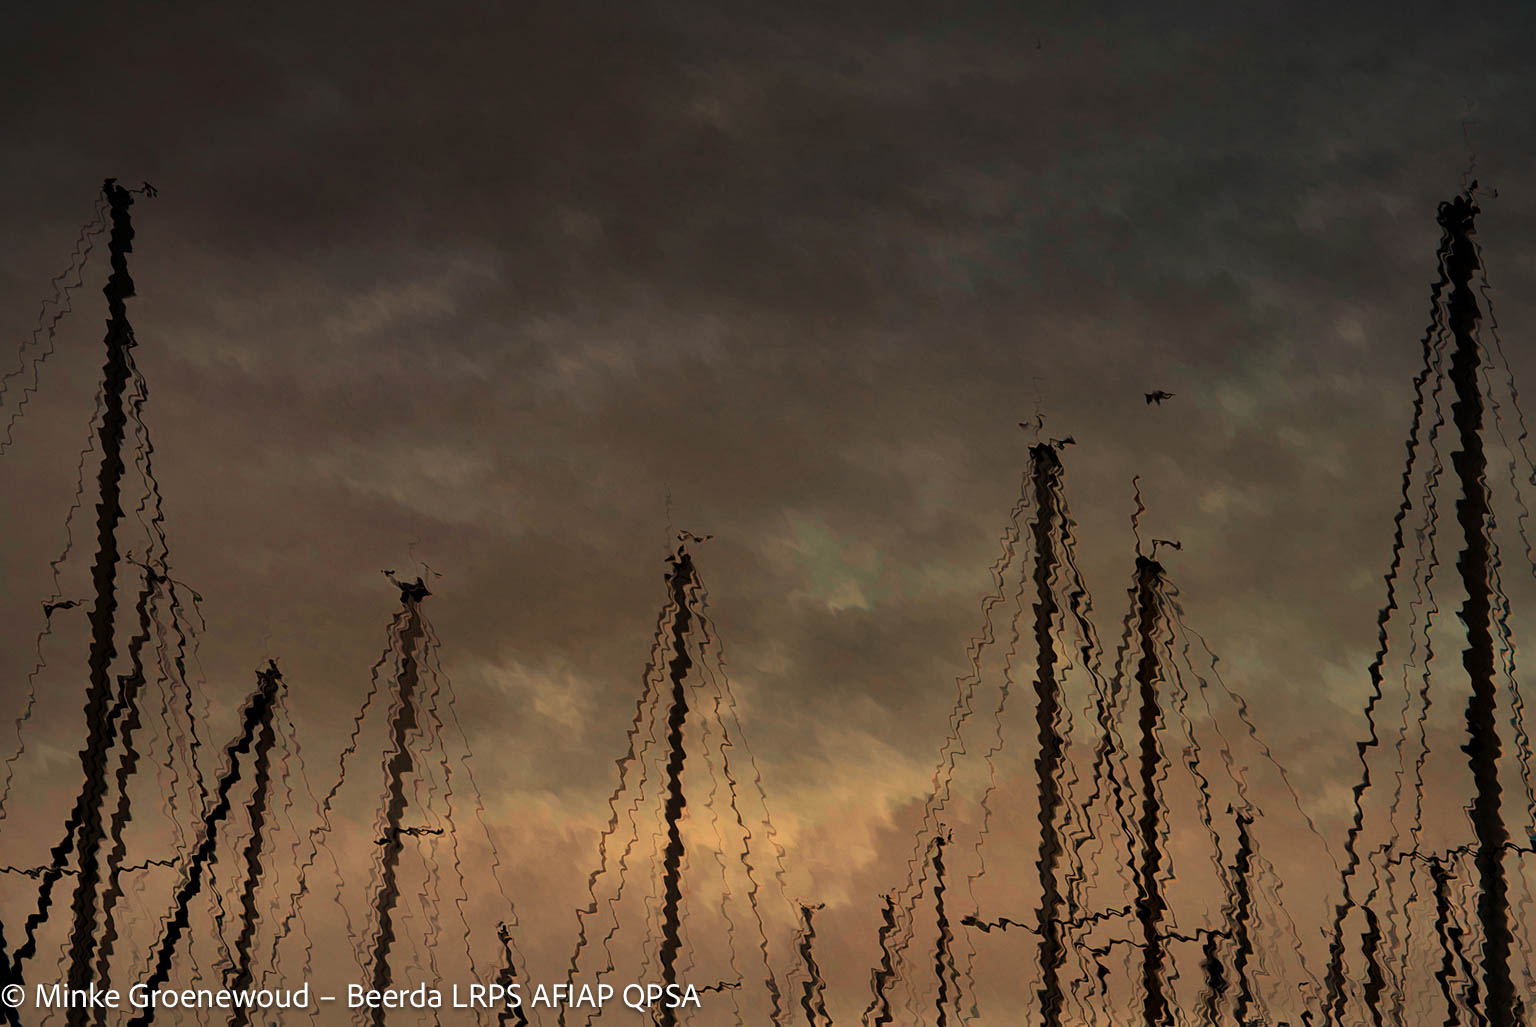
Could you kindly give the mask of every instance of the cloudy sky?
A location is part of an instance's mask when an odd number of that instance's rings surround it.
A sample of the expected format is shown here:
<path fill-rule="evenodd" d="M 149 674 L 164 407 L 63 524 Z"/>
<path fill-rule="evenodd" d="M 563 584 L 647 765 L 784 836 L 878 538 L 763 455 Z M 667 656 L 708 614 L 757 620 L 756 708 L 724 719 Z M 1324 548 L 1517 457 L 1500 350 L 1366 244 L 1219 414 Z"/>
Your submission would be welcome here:
<path fill-rule="evenodd" d="M 203 594 L 210 700 L 227 717 L 268 655 L 282 660 L 305 745 L 327 754 L 360 701 L 397 598 L 378 570 L 432 568 L 431 615 L 517 880 L 545 884 L 524 922 L 530 949 L 565 947 L 661 600 L 668 528 L 714 534 L 698 554 L 767 787 L 785 824 L 796 896 L 824 902 L 841 1009 L 861 1003 L 879 891 L 893 885 L 934 758 L 1030 440 L 1015 424 L 1043 410 L 1050 434 L 1076 438 L 1064 457 L 1087 581 L 1115 619 L 1130 575 L 1132 476 L 1141 475 L 1150 534 L 1183 541 L 1168 563 L 1189 613 L 1246 695 L 1311 811 L 1337 834 L 1362 713 L 1436 246 L 1435 204 L 1460 189 L 1470 164 L 1484 187 L 1481 241 L 1515 372 L 1534 370 L 1520 342 L 1536 319 L 1535 91 L 1527 5 L 1111 4 L 1062 9 L 985 3 L 357 4 L 28 4 L 13 9 L 3 38 L 0 287 L 10 338 L 22 340 L 106 174 L 161 191 L 136 205 L 134 319 L 176 574 Z M 101 363 L 98 262 L 1 469 L 3 696 L 19 704 Z M 68 755 L 80 732 L 71 697 L 36 727 Z"/>

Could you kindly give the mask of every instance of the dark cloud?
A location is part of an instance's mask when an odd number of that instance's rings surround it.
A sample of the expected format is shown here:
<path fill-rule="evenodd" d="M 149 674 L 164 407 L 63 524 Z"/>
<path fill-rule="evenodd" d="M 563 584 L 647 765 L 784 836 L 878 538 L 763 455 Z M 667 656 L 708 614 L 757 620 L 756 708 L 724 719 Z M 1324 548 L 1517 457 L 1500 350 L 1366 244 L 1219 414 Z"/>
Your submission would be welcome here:
<path fill-rule="evenodd" d="M 1483 233 L 1500 318 L 1512 338 L 1535 314 L 1528 7 L 1309 6 L 1262 12 L 1225 4 L 1107 4 L 1066 13 L 992 4 L 702 5 L 75 5 L 20 10 L 4 43 L 0 293 L 19 335 L 103 174 L 154 181 L 163 196 L 138 207 L 135 316 L 179 572 L 206 594 L 214 706 L 230 708 L 266 650 L 283 656 L 310 750 L 328 754 L 361 695 L 395 597 L 376 572 L 421 557 L 443 574 L 431 603 L 498 817 L 537 806 L 553 850 L 584 866 L 660 601 L 666 491 L 678 526 L 718 536 L 699 553 L 771 789 L 802 840 L 799 886 L 864 903 L 882 888 L 930 765 L 1028 441 L 1013 425 L 1042 403 L 1051 433 L 1076 435 L 1066 458 L 1087 571 L 1110 635 L 1129 582 L 1131 475 L 1142 474 L 1151 534 L 1183 539 L 1173 566 L 1187 604 L 1328 822 L 1336 826 L 1361 706 L 1435 241 L 1434 206 L 1473 171 L 1492 187 Z M 99 359 L 94 292 L 74 318 L 6 478 L 5 646 L 13 697 L 70 491 Z M 874 908 L 825 920 L 857 955 L 835 960 L 838 987 L 857 989 L 873 933 Z M 511 859 L 541 895 L 576 891 L 527 841 Z M 858 866 L 815 855 L 846 833 L 870 855 Z M 75 746 L 74 722 L 60 712 L 54 744 Z M 1141 402 L 1152 387 L 1178 394 L 1162 409 Z"/>

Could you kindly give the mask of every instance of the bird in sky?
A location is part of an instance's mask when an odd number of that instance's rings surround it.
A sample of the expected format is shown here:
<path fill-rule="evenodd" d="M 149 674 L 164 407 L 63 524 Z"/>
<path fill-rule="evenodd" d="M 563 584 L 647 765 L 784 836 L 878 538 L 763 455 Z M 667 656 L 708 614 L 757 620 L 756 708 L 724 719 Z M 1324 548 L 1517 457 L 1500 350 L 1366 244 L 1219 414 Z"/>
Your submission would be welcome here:
<path fill-rule="evenodd" d="M 1174 398 L 1174 394 L 1159 389 L 1145 394 L 1146 404 L 1151 405 L 1155 403 L 1160 406 L 1163 400 Z"/>

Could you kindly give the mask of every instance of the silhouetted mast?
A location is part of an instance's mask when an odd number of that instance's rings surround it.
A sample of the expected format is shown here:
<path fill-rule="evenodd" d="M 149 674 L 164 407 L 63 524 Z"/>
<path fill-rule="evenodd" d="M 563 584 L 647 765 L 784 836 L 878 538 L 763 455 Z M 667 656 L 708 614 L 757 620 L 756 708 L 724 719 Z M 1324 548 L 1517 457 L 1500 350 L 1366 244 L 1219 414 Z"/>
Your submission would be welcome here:
<path fill-rule="evenodd" d="M 216 861 L 219 832 L 230 814 L 233 804 L 233 792 L 241 777 L 240 756 L 251 753 L 270 726 L 283 684 L 281 673 L 273 662 L 269 661 L 268 668 L 258 673 L 258 688 L 248 697 L 242 710 L 240 733 L 225 747 L 224 771 L 213 793 L 213 801 L 204 815 L 197 847 L 192 852 L 174 896 L 171 913 L 163 918 L 163 933 L 157 947 L 150 975 L 141 982 L 148 993 L 153 993 L 170 980 L 177 945 L 190 928 L 190 909 L 192 901 L 201 893 L 205 877 Z M 150 1003 L 128 1021 L 127 1027 L 149 1027 L 161 1005 Z"/>
<path fill-rule="evenodd" d="M 662 980 L 667 985 L 676 983 L 676 961 L 681 943 L 681 863 L 685 851 L 679 825 L 685 806 L 682 779 L 685 756 L 683 741 L 683 730 L 689 710 L 687 699 L 686 678 L 692 663 L 688 650 L 688 635 L 692 621 L 689 591 L 696 586 L 696 573 L 690 554 L 680 544 L 676 554 L 669 559 L 668 582 L 675 611 L 670 629 L 672 654 L 667 666 L 672 691 L 667 723 L 669 752 L 666 770 L 666 800 L 664 810 L 667 832 L 667 845 L 664 855 L 663 876 L 662 942 L 659 957 Z M 676 1011 L 664 1004 L 658 1018 L 659 1027 L 675 1027 Z"/>
<path fill-rule="evenodd" d="M 1057 868 L 1062 850 L 1057 825 L 1062 796 L 1060 776 L 1064 745 L 1058 724 L 1061 711 L 1061 690 L 1057 675 L 1053 629 L 1059 609 L 1054 588 L 1057 561 L 1054 528 L 1061 518 L 1062 467 L 1055 448 L 1046 442 L 1031 447 L 1033 485 L 1037 514 L 1033 525 L 1036 593 L 1034 634 L 1037 651 L 1036 712 L 1039 751 L 1036 761 L 1039 796 L 1038 822 L 1041 831 L 1037 864 L 1041 894 L 1037 910 L 1038 956 L 1042 975 L 1039 996 L 1045 1027 L 1059 1027 L 1064 1003 L 1059 974 L 1066 958 L 1061 911 L 1063 899 L 1057 880 Z"/>
<path fill-rule="evenodd" d="M 1449 375 L 1457 396 L 1451 410 L 1461 446 L 1451 457 L 1462 488 L 1457 503 L 1457 519 L 1463 529 L 1464 545 L 1457 563 L 1467 595 L 1459 613 L 1466 627 L 1468 644 L 1462 655 L 1472 688 L 1466 711 L 1469 740 L 1465 747 L 1476 788 L 1470 814 L 1477 842 L 1475 861 L 1480 889 L 1477 912 L 1481 927 L 1487 1022 L 1492 1027 L 1513 1027 L 1515 995 L 1509 969 L 1511 941 L 1504 853 L 1509 838 L 1502 814 L 1498 767 L 1501 745 L 1495 718 L 1497 696 L 1491 616 L 1490 507 L 1482 433 L 1484 408 L 1479 379 L 1480 358 L 1477 335 L 1480 313 L 1471 279 L 1481 265 L 1473 237 L 1478 210 L 1470 191 L 1440 206 L 1437 220 L 1449 237 L 1444 268 L 1452 288 L 1447 302 L 1448 321 L 1455 343 Z"/>
<path fill-rule="evenodd" d="M 1252 982 L 1248 968 L 1254 954 L 1251 930 L 1253 911 L 1252 879 L 1254 850 L 1250 832 L 1254 819 L 1252 812 L 1244 811 L 1236 814 L 1237 834 L 1237 852 L 1234 860 L 1233 875 L 1234 908 L 1232 921 L 1235 949 L 1232 969 L 1238 985 L 1234 1018 L 1238 1025 L 1249 1023 L 1249 1010 L 1253 1002 Z"/>
<path fill-rule="evenodd" d="M 934 891 L 936 922 L 938 933 L 934 958 L 934 965 L 938 987 L 936 1002 L 936 1027 L 948 1027 L 948 1009 L 951 1001 L 958 1001 L 958 981 L 952 991 L 953 964 L 952 949 L 953 935 L 945 904 L 946 886 L 946 873 L 943 852 L 949 838 L 942 832 L 935 840 L 933 863 L 935 884 Z"/>
<path fill-rule="evenodd" d="M 122 453 L 127 421 L 124 402 L 131 371 L 129 352 L 135 342 L 125 303 L 135 292 L 127 264 L 134 234 L 130 212 L 134 197 L 111 178 L 103 183 L 112 225 L 109 240 L 110 275 L 104 288 L 109 314 L 105 339 L 106 359 L 103 369 L 102 416 L 96 437 L 102 455 L 98 472 L 97 549 L 91 575 L 96 596 L 88 617 L 91 629 L 86 705 L 87 741 L 80 754 L 85 779 L 65 831 L 75 830 L 78 872 L 73 904 L 74 923 L 68 984 L 73 989 L 86 987 L 91 982 L 100 866 L 99 859 L 107 769 L 106 750 L 111 746 L 117 723 L 108 713 L 112 700 L 111 665 L 117 654 L 115 643 L 117 601 L 116 580 L 119 557 L 115 533 L 122 518 L 121 487 L 125 466 Z M 54 857 L 67 856 L 70 840 L 67 836 Z M 52 882 L 44 880 L 45 896 Z"/>
<path fill-rule="evenodd" d="M 403 846 L 403 818 L 406 807 L 405 777 L 414 770 L 414 760 L 410 750 L 410 736 L 418 727 L 415 692 L 421 674 L 416 644 L 425 636 L 420 604 L 430 594 L 419 576 L 414 583 L 395 582 L 401 593 L 403 624 L 399 637 L 400 667 L 397 679 L 396 707 L 390 728 L 390 756 L 386 766 L 387 778 L 385 814 L 385 835 L 378 843 L 383 847 L 379 888 L 376 899 L 377 932 L 372 959 L 372 987 L 380 991 L 393 983 L 388 959 L 395 938 L 393 912 L 399 898 L 398 869 Z M 373 1027 L 382 1027 L 385 1011 L 381 1004 L 372 1010 Z"/>
<path fill-rule="evenodd" d="M 888 990 L 896 975 L 892 959 L 891 938 L 897 931 L 896 909 L 897 905 L 894 894 L 886 894 L 882 914 L 882 925 L 878 933 L 878 940 L 881 953 L 881 963 L 871 974 L 871 987 L 873 998 L 864 1013 L 864 1027 L 883 1027 L 892 1023 L 892 1018 Z"/>
<path fill-rule="evenodd" d="M 1138 555 L 1136 565 L 1136 603 L 1140 654 L 1136 674 L 1140 700 L 1140 775 L 1142 787 L 1142 814 L 1138 822 L 1141 850 L 1136 911 L 1142 934 L 1143 1023 L 1148 1027 L 1160 1027 L 1169 1022 L 1169 1005 L 1162 974 L 1166 951 L 1161 919 L 1167 907 L 1161 891 L 1162 849 L 1159 835 L 1161 815 L 1156 780 L 1162 756 L 1156 735 L 1161 714 L 1156 690 L 1160 674 L 1157 647 L 1159 607 L 1158 596 L 1165 571 L 1154 559 Z"/>
<path fill-rule="evenodd" d="M 801 903 L 802 928 L 800 934 L 799 952 L 806 977 L 802 987 L 801 1007 L 806 1017 L 807 1027 L 830 1027 L 831 1019 L 826 1009 L 825 998 L 825 981 L 821 970 L 814 956 L 815 929 L 813 923 L 813 914 L 823 908 L 820 904 L 812 905 Z"/>
<path fill-rule="evenodd" d="M 266 828 L 269 798 L 272 782 L 272 755 L 277 742 L 275 719 L 269 709 L 261 722 L 254 746 L 252 791 L 247 806 L 251 831 L 244 850 L 244 880 L 240 895 L 240 931 L 233 946 L 235 961 L 226 971 L 226 987 L 236 990 L 251 988 L 254 977 L 255 938 L 260 916 L 256 902 L 262 876 L 262 851 L 268 840 Z M 229 1027 L 247 1027 L 251 1018 L 250 1005 L 241 1005 L 234 1011 Z M 276 681 L 280 676 L 274 663 L 266 674 Z"/>
<path fill-rule="evenodd" d="M 1458 1027 L 1460 1020 L 1460 1007 L 1451 987 L 1456 973 L 1457 934 L 1459 930 L 1452 921 L 1449 891 L 1450 873 L 1440 860 L 1432 860 L 1430 864 L 1435 902 L 1435 927 L 1437 939 L 1442 953 L 1441 964 L 1434 975 L 1446 1008 L 1444 1027 Z"/>
<path fill-rule="evenodd" d="M 1220 1017 L 1219 1007 L 1232 985 L 1221 959 L 1220 950 L 1223 941 L 1231 941 L 1234 950 L 1230 975 L 1236 979 L 1237 993 L 1234 999 L 1232 1021 L 1240 1027 L 1251 1020 L 1250 1012 L 1254 999 L 1249 963 L 1253 961 L 1255 951 L 1251 934 L 1254 901 L 1252 884 L 1254 849 L 1250 830 L 1254 821 L 1252 810 L 1235 812 L 1236 836 L 1236 851 L 1231 869 L 1228 900 L 1224 910 L 1224 928 L 1206 932 L 1202 953 L 1202 967 L 1205 977 L 1205 987 L 1200 1006 L 1201 1022 L 1213 1027 L 1224 1022 Z"/>

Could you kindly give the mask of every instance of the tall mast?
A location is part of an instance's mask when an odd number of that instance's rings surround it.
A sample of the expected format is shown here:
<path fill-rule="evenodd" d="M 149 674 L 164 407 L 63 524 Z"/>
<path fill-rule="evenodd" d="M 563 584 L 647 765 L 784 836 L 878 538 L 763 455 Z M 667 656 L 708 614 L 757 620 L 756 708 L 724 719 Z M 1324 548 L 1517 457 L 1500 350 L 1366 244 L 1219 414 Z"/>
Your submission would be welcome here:
<path fill-rule="evenodd" d="M 378 934 L 375 941 L 372 963 L 372 988 L 382 990 L 392 983 L 389 956 L 395 938 L 393 912 L 399 898 L 398 869 L 403 846 L 402 822 L 407 803 L 404 778 L 414 770 L 414 761 L 410 749 L 410 736 L 418 727 L 415 693 L 420 673 L 417 645 L 425 635 L 420 604 L 430 594 L 419 576 L 414 583 L 395 582 L 401 593 L 403 625 L 399 636 L 400 668 L 397 680 L 397 703 L 390 729 L 391 754 L 388 762 L 385 816 L 385 835 L 379 841 L 382 846 L 380 884 L 376 900 Z M 373 1027 L 383 1027 L 385 1012 L 382 1005 L 372 1010 Z"/>
<path fill-rule="evenodd" d="M 258 688 L 248 697 L 242 710 L 240 731 L 224 750 L 224 770 L 213 793 L 211 805 L 204 814 L 197 846 L 191 853 L 174 896 L 171 913 L 162 919 L 163 932 L 156 948 L 150 975 L 141 982 L 148 993 L 154 993 L 170 979 L 176 950 L 180 940 L 189 931 L 191 902 L 201 893 L 205 876 L 211 876 L 211 868 L 217 860 L 217 848 L 220 830 L 228 818 L 234 803 L 233 793 L 241 778 L 240 756 L 250 754 L 269 729 L 280 692 L 285 685 L 275 662 L 269 661 L 268 668 L 258 673 Z M 158 1003 L 150 1003 L 128 1021 L 126 1027 L 150 1027 L 160 1007 Z"/>
<path fill-rule="evenodd" d="M 941 833 L 935 840 L 933 863 L 935 883 L 934 888 L 935 911 L 938 934 L 934 959 L 934 964 L 938 987 L 936 1001 L 936 1027 L 947 1027 L 949 1005 L 959 999 L 957 982 L 951 992 L 953 935 L 945 905 L 946 883 L 943 852 L 948 840 L 947 834 Z"/>
<path fill-rule="evenodd" d="M 260 915 L 255 903 L 262 876 L 261 858 L 264 846 L 268 841 L 266 826 L 269 797 L 272 781 L 272 755 L 277 743 L 276 718 L 269 714 L 262 722 L 254 747 L 252 791 L 247 806 L 251 833 L 244 850 L 245 876 L 240 895 L 240 930 L 233 948 L 235 960 L 225 973 L 226 987 L 235 990 L 250 988 L 253 980 L 254 941 Z M 229 1027 L 248 1027 L 252 1010 L 247 1004 L 235 1009 Z M 275 664 L 271 674 L 276 675 Z"/>
<path fill-rule="evenodd" d="M 897 905 L 894 894 L 886 894 L 882 914 L 882 925 L 878 933 L 878 940 L 881 953 L 881 964 L 872 972 L 871 983 L 873 1000 L 864 1013 L 864 1027 L 883 1027 L 892 1023 L 892 1017 L 888 992 L 889 985 L 897 975 L 892 961 L 891 938 L 897 931 L 896 913 Z"/>
<path fill-rule="evenodd" d="M 89 618 L 91 637 L 88 660 L 88 687 L 85 710 L 89 736 L 80 754 L 84 782 L 69 822 L 77 831 L 78 874 L 73 903 L 74 924 L 68 980 L 70 989 L 86 987 L 91 980 L 102 830 L 102 803 L 106 792 L 107 754 L 115 733 L 115 721 L 107 714 L 112 698 L 110 668 L 115 656 L 116 576 L 119 557 L 115 533 L 122 517 L 121 486 L 125 467 L 122 454 L 126 425 L 124 398 L 130 375 L 129 351 L 135 343 L 125 304 L 135 293 L 127 262 L 134 234 L 129 210 L 134 200 L 128 191 L 110 178 L 102 185 L 111 217 L 109 252 L 111 272 L 103 291 L 109 303 L 102 390 L 103 410 L 97 441 L 102 455 L 98 472 L 97 547 L 92 573 L 95 595 Z"/>
<path fill-rule="evenodd" d="M 1235 950 L 1232 970 L 1238 986 L 1234 1016 L 1236 1023 L 1240 1025 L 1250 1022 L 1249 1010 L 1254 999 L 1249 965 L 1255 952 L 1250 930 L 1253 913 L 1252 880 L 1254 849 L 1250 832 L 1254 818 L 1251 811 L 1241 811 L 1236 814 L 1237 836 L 1237 850 L 1233 866 L 1234 904 L 1232 923 Z"/>
<path fill-rule="evenodd" d="M 1458 1027 L 1460 1020 L 1460 1008 L 1452 988 L 1452 982 L 1456 975 L 1456 944 L 1455 935 L 1458 929 L 1453 925 L 1449 893 L 1450 873 L 1442 861 L 1435 859 L 1429 863 L 1433 882 L 1436 907 L 1435 929 L 1442 956 L 1441 963 L 1434 976 L 1439 986 L 1446 1010 L 1445 1027 Z"/>
<path fill-rule="evenodd" d="M 814 956 L 814 942 L 816 937 L 813 921 L 813 914 L 823 908 L 821 904 L 811 905 L 801 903 L 802 928 L 800 934 L 799 952 L 806 977 L 802 987 L 801 1007 L 806 1017 L 807 1027 L 830 1027 L 831 1020 L 825 1007 L 825 983 L 822 972 Z"/>
<path fill-rule="evenodd" d="M 1483 401 L 1478 378 L 1480 362 L 1477 334 L 1480 313 L 1471 279 L 1481 265 L 1473 237 L 1478 209 L 1469 192 L 1441 205 L 1437 219 L 1449 238 L 1444 268 L 1452 289 L 1447 304 L 1448 322 L 1455 344 L 1449 376 L 1457 395 L 1451 410 L 1461 446 L 1451 457 L 1462 488 L 1456 509 L 1465 544 L 1457 561 L 1466 595 L 1460 614 L 1466 628 L 1468 644 L 1461 657 L 1472 687 L 1465 715 L 1469 739 L 1465 748 L 1476 792 L 1470 811 L 1477 844 L 1475 862 L 1479 883 L 1478 916 L 1481 926 L 1487 1021 L 1490 1027 L 1512 1027 L 1515 998 L 1509 967 L 1511 942 L 1504 854 L 1509 838 L 1502 814 L 1498 768 L 1501 746 L 1495 716 L 1497 702 L 1491 622 L 1490 508 L 1483 441 Z"/>
<path fill-rule="evenodd" d="M 1206 933 L 1202 954 L 1205 987 L 1200 1004 L 1201 1022 L 1211 1027 L 1221 1022 L 1219 1008 L 1232 985 L 1220 955 L 1221 943 L 1230 941 L 1234 950 L 1231 971 L 1238 988 L 1233 1004 L 1232 1021 L 1240 1027 L 1249 1022 L 1254 998 L 1249 967 L 1254 955 L 1251 927 L 1254 903 L 1252 882 L 1254 849 L 1250 831 L 1255 815 L 1248 809 L 1235 811 L 1230 808 L 1227 812 L 1235 814 L 1236 836 L 1236 851 L 1230 871 L 1227 903 L 1224 908 L 1224 928 Z"/>
<path fill-rule="evenodd" d="M 1136 565 L 1136 604 L 1140 653 L 1136 674 L 1140 700 L 1140 775 L 1142 787 L 1142 814 L 1138 822 L 1141 850 L 1136 911 L 1142 934 L 1143 1024 L 1147 1027 L 1162 1027 L 1169 1022 L 1169 1004 L 1162 977 L 1166 949 L 1161 922 L 1167 906 L 1161 892 L 1162 851 L 1159 834 L 1161 817 L 1156 782 L 1161 756 L 1157 733 L 1161 715 L 1156 688 L 1160 674 L 1157 644 L 1159 607 L 1158 596 L 1165 571 L 1154 559 L 1138 555 Z"/>
<path fill-rule="evenodd" d="M 1060 772 L 1064 747 L 1058 724 L 1061 708 L 1061 693 L 1057 673 L 1053 628 L 1059 611 L 1054 588 L 1058 556 L 1055 546 L 1055 527 L 1061 518 L 1061 486 L 1063 469 L 1054 446 L 1044 442 L 1031 448 L 1033 486 L 1037 513 L 1034 524 L 1036 604 L 1034 632 L 1037 651 L 1036 712 L 1039 751 L 1036 761 L 1039 801 L 1038 820 L 1040 831 L 1038 866 L 1041 897 L 1037 911 L 1038 957 L 1042 975 L 1039 996 L 1045 1027 L 1059 1027 L 1064 1001 L 1059 975 L 1066 954 L 1063 942 L 1062 897 L 1056 876 L 1061 849 L 1057 825 L 1061 796 Z"/>
<path fill-rule="evenodd" d="M 668 676 L 672 686 L 671 703 L 667 719 L 669 753 L 668 757 L 665 814 L 667 838 L 663 869 L 662 942 L 659 957 L 662 980 L 667 985 L 676 984 L 676 961 L 681 943 L 681 862 L 685 851 L 680 831 L 680 822 L 685 806 L 682 779 L 685 756 L 683 740 L 683 730 L 689 710 L 687 699 L 686 678 L 692 663 L 688 650 L 688 634 L 692 621 L 689 592 L 696 585 L 696 572 L 690 555 L 682 545 L 669 561 L 668 581 L 674 613 L 670 631 L 672 654 L 668 664 Z M 659 1027 L 675 1027 L 676 1012 L 664 1003 L 658 1017 Z"/>

